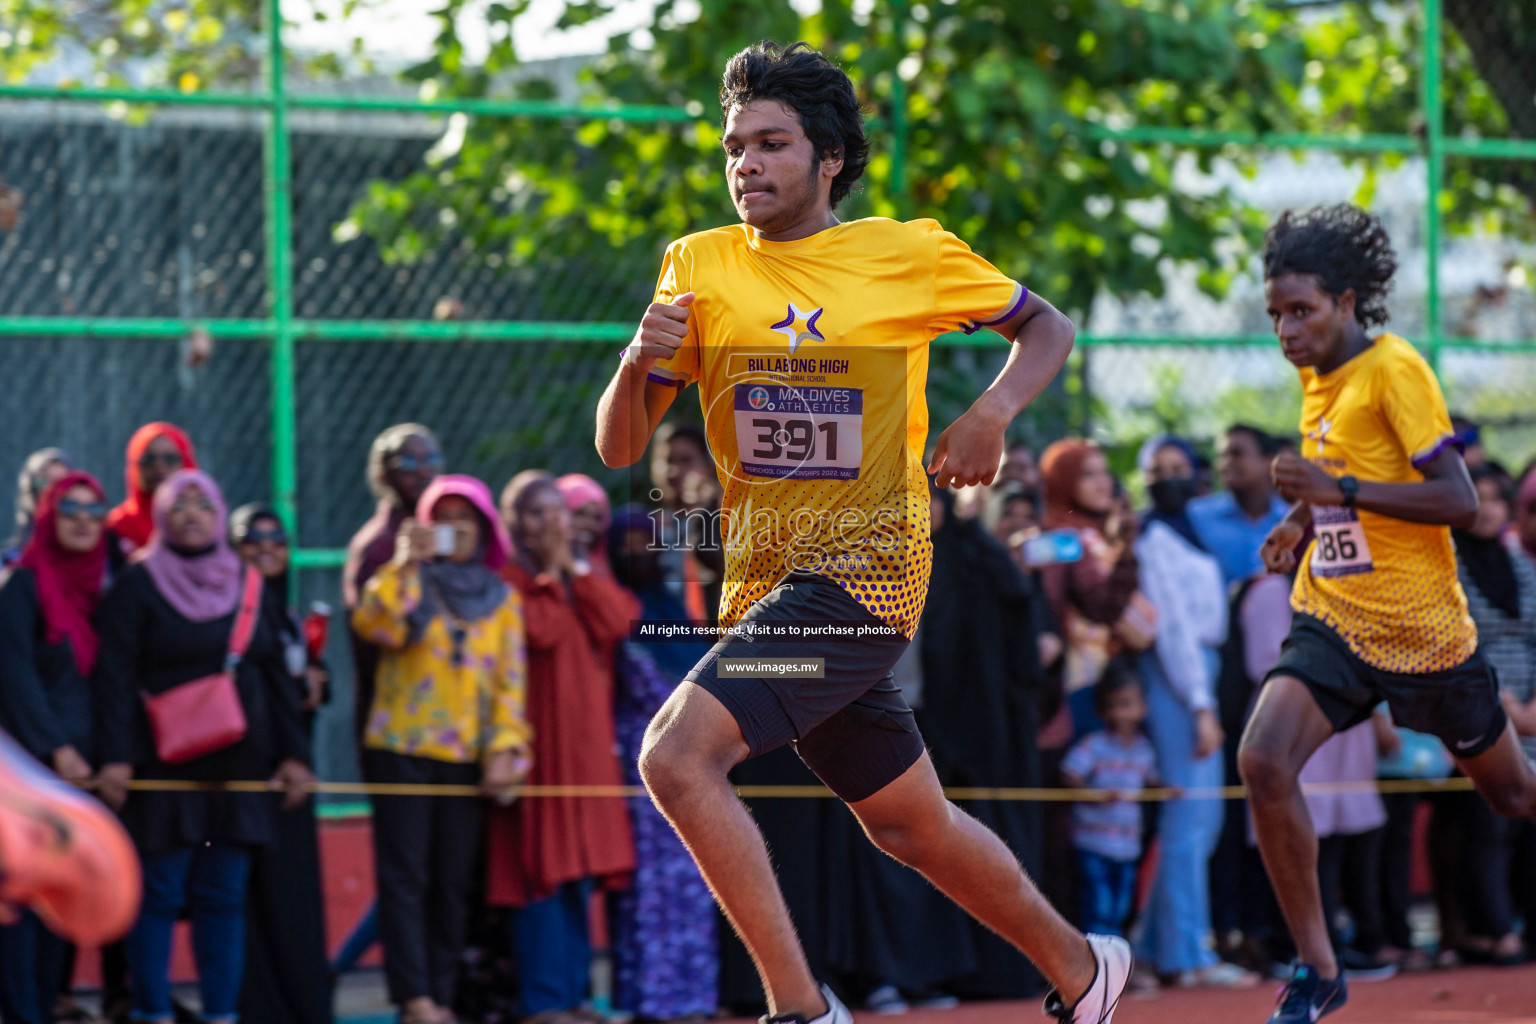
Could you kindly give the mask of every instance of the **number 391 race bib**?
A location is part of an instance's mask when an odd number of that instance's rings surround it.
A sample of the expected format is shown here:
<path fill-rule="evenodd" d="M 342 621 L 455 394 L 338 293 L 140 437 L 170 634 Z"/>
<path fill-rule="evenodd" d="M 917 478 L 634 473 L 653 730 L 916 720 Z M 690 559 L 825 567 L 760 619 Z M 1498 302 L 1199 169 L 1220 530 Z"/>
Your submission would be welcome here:
<path fill-rule="evenodd" d="M 1337 577 L 1372 572 L 1374 567 L 1362 524 L 1355 509 L 1333 506 L 1314 506 L 1312 511 L 1315 537 L 1310 564 L 1312 574 L 1321 577 Z"/>
<path fill-rule="evenodd" d="M 863 389 L 839 387 L 797 386 L 767 383 L 736 384 L 734 405 L 737 445 L 743 471 L 757 477 L 815 480 L 857 480 L 862 456 Z"/>

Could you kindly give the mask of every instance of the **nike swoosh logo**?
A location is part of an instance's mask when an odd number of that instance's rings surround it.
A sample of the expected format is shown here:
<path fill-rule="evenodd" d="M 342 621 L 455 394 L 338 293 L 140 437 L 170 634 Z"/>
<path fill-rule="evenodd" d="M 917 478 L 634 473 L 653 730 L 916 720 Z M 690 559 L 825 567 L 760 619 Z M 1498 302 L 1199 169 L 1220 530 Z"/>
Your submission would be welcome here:
<path fill-rule="evenodd" d="M 1483 737 L 1479 737 L 1468 741 L 1458 742 L 1454 745 L 1457 750 L 1466 750 L 1476 745 Z"/>
<path fill-rule="evenodd" d="M 1325 1014 L 1334 1008 L 1340 994 L 1340 990 L 1336 987 L 1327 1000 L 1321 1006 L 1315 1005 L 1309 1006 L 1309 1013 L 1312 1024 L 1314 1024 Z"/>

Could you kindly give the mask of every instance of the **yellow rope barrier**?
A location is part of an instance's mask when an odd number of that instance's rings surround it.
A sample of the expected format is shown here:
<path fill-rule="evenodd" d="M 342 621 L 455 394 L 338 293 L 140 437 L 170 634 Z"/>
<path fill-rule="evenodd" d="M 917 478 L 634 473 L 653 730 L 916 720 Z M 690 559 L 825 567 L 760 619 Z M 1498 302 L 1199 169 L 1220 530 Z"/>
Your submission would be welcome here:
<path fill-rule="evenodd" d="M 1128 793 L 1113 790 L 1024 787 L 947 787 L 944 794 L 952 800 L 1015 802 L 1100 802 L 1124 798 L 1149 803 L 1176 800 L 1238 800 L 1247 795 L 1242 785 L 1187 789 L 1157 788 Z M 1427 793 L 1473 790 L 1472 779 L 1456 777 L 1439 779 L 1376 780 L 1303 784 L 1303 793 L 1313 795 L 1377 791 L 1383 793 Z M 380 796 L 477 797 L 486 795 L 478 786 L 333 782 L 317 782 L 308 787 L 315 793 L 343 795 Z M 503 794 L 520 798 L 619 798 L 647 796 L 644 787 L 624 785 L 525 785 L 511 787 Z M 273 784 L 260 781 L 203 782 L 138 779 L 130 783 L 130 790 L 142 792 L 194 792 L 199 791 L 274 792 Z M 835 798 L 826 787 L 812 785 L 735 786 L 736 793 L 743 798 Z"/>

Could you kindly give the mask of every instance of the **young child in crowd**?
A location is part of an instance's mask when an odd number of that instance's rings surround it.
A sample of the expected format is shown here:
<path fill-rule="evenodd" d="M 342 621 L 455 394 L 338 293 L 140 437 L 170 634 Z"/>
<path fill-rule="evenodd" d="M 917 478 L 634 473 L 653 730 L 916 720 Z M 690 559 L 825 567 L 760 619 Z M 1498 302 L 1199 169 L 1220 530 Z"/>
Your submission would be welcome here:
<path fill-rule="evenodd" d="M 1095 687 L 1095 707 L 1106 728 L 1086 735 L 1070 749 L 1062 765 L 1063 781 L 1072 788 L 1085 787 L 1109 791 L 1106 799 L 1076 803 L 1073 810 L 1073 843 L 1078 856 L 1081 927 L 1094 933 L 1121 935 L 1131 909 L 1143 827 L 1142 809 L 1132 795 L 1156 784 L 1154 750 L 1141 729 L 1148 710 L 1139 679 L 1127 664 L 1112 660 Z"/>

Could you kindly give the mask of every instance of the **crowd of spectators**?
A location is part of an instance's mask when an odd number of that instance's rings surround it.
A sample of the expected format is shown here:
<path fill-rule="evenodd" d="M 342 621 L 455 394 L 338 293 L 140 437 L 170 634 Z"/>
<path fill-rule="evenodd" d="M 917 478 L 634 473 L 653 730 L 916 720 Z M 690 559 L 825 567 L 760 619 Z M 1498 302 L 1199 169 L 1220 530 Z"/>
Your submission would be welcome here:
<path fill-rule="evenodd" d="M 487 482 L 456 474 L 432 430 L 409 422 L 382 432 L 366 456 L 366 477 L 378 507 L 352 540 L 342 580 L 360 766 L 371 796 L 376 902 L 329 962 L 311 754 L 314 716 L 332 698 L 322 610 L 300 617 L 289 589 L 289 539 L 277 510 L 256 503 L 229 514 L 218 482 L 199 468 L 193 440 L 170 423 L 149 423 L 128 441 L 125 502 L 110 510 L 103 486 L 56 447 L 38 450 L 22 466 L 0 593 L 0 725 L 59 775 L 88 788 L 121 815 L 143 859 L 146 895 L 139 921 L 121 946 L 101 951 L 102 1016 L 158 1024 L 188 1019 L 170 984 L 173 929 L 189 919 L 204 1022 L 323 1024 L 333 1019 L 333 985 L 379 942 L 389 997 L 404 1024 L 476 1019 L 578 1024 L 613 1016 L 682 1021 L 761 1007 L 755 974 L 681 842 L 647 798 L 561 796 L 559 786 L 638 786 L 637 756 L 646 725 L 706 647 L 707 638 L 646 642 L 644 622 L 713 624 L 723 562 L 718 483 L 704 434 L 685 423 L 661 431 L 652 451 L 653 504 L 614 508 L 596 480 L 527 469 L 495 496 Z M 1191 439 L 1158 434 L 1135 455 L 1148 506 L 1137 512 L 1106 451 L 1086 438 L 1008 447 L 992 486 L 932 493 L 933 572 L 924 619 L 896 674 L 946 786 L 1092 788 L 1095 797 L 1074 803 L 967 799 L 961 805 L 1003 837 L 1058 907 L 1083 927 L 1132 936 L 1139 953 L 1138 987 L 1251 986 L 1293 955 L 1241 805 L 1210 794 L 1236 780 L 1236 741 L 1290 622 L 1288 580 L 1263 575 L 1258 547 L 1285 512 L 1267 469 L 1287 441 L 1239 423 L 1216 439 L 1214 465 Z M 1504 822 L 1470 792 L 1377 794 L 1372 780 L 1445 778 L 1453 766 L 1431 739 L 1396 728 L 1384 711 L 1319 749 L 1303 780 L 1362 785 L 1307 797 L 1321 842 L 1318 873 L 1343 964 L 1359 979 L 1458 962 L 1518 964 L 1536 951 L 1536 824 Z M 849 998 L 882 1012 L 1033 993 L 1040 983 L 1014 951 L 869 843 L 835 800 L 750 798 L 814 970 Z M 1454 535 L 1463 584 L 1512 722 L 1536 757 L 1536 471 L 1518 478 L 1487 458 L 1468 423 L 1457 423 L 1482 504 L 1477 524 Z M 0 1019 L 15 1024 L 88 1019 L 70 992 L 77 952 L 28 914 L 0 927 Z M 787 748 L 740 766 L 738 784 L 804 784 L 816 781 Z M 1421 841 L 1431 870 L 1438 936 L 1416 931 L 1410 865 Z M 602 952 L 613 970 L 594 992 L 593 956 Z M 267 780 L 269 792 L 204 784 Z M 1165 800 L 1138 800 L 1145 787 L 1166 787 Z M 519 800 L 518 784 L 554 788 Z"/>

